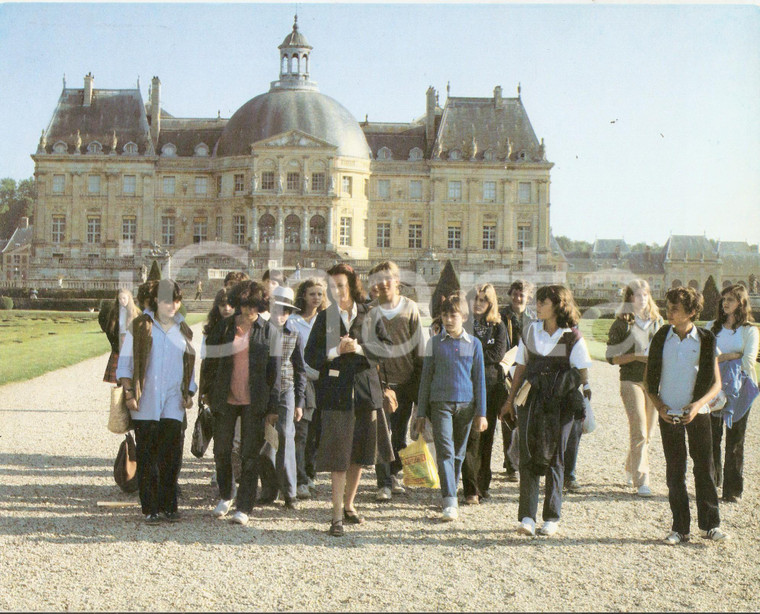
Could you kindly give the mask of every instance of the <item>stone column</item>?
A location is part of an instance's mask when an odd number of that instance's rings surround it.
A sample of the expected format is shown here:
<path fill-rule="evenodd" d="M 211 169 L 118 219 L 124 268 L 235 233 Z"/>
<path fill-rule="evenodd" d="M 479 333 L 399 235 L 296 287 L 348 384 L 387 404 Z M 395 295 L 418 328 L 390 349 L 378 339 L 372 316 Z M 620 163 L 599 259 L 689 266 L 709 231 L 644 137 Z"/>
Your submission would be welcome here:
<path fill-rule="evenodd" d="M 275 246 L 277 250 L 281 252 L 284 248 L 284 222 L 285 212 L 283 206 L 278 206 L 277 209 L 276 230 L 275 239 Z"/>

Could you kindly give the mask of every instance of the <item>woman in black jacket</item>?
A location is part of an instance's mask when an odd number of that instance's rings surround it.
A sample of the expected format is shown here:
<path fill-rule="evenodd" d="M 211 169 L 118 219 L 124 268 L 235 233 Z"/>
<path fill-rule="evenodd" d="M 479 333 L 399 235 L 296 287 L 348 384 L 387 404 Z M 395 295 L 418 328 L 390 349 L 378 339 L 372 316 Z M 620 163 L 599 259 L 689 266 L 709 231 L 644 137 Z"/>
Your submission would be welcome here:
<path fill-rule="evenodd" d="M 306 347 L 305 354 L 306 363 L 319 372 L 319 378 L 316 385 L 317 409 L 320 413 L 321 429 L 316 461 L 316 471 L 331 471 L 333 511 L 330 536 L 343 536 L 343 523 L 360 524 L 364 519 L 356 513 L 354 502 L 363 466 L 393 461 L 389 431 L 382 410 L 382 390 L 377 368 L 377 346 L 384 337 L 382 330 L 369 331 L 368 308 L 365 304 L 360 281 L 349 264 L 340 263 L 328 270 L 331 305 L 318 314 Z"/>
<path fill-rule="evenodd" d="M 488 499 L 491 477 L 491 458 L 495 428 L 501 406 L 506 398 L 505 375 L 499 363 L 503 358 L 507 349 L 507 334 L 506 327 L 500 317 L 495 289 L 489 282 L 476 287 L 470 298 L 470 309 L 472 316 L 467 325 L 468 330 L 480 340 L 483 349 L 486 385 L 486 418 L 489 426 L 482 432 L 470 431 L 466 454 L 462 469 L 463 486 L 466 504 L 478 504 L 481 499 Z"/>

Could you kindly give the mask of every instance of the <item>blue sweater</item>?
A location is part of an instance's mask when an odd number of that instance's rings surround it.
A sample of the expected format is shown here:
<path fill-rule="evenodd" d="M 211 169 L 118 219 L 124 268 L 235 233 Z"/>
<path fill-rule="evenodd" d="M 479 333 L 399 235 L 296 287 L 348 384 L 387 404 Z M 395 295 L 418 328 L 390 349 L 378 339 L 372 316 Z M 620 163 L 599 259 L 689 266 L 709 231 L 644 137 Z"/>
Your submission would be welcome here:
<path fill-rule="evenodd" d="M 418 417 L 430 417 L 430 402 L 475 402 L 475 416 L 485 417 L 486 413 L 486 395 L 484 362 L 481 342 L 476 337 L 465 332 L 456 340 L 443 331 L 429 340 L 423 365 L 418 400 Z"/>

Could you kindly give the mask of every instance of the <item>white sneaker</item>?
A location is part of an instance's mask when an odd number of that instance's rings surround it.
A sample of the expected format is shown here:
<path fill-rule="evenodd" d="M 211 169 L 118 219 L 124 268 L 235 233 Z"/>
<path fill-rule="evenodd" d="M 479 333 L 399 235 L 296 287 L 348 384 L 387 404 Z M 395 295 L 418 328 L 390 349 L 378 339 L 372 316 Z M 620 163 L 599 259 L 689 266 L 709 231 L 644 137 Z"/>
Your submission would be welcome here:
<path fill-rule="evenodd" d="M 377 501 L 387 501 L 391 500 L 392 496 L 391 492 L 391 488 L 387 487 L 378 488 L 375 499 Z"/>
<path fill-rule="evenodd" d="M 232 504 L 232 500 L 220 500 L 215 508 L 212 513 L 214 517 L 219 518 L 226 516 L 231 508 Z"/>
<path fill-rule="evenodd" d="M 457 520 L 458 518 L 458 511 L 457 507 L 450 506 L 443 509 L 442 515 L 442 519 L 447 522 Z"/>
<path fill-rule="evenodd" d="M 681 534 L 675 531 L 671 531 L 671 532 L 668 536 L 664 538 L 664 542 L 669 545 L 675 545 L 689 541 L 689 534 Z"/>
<path fill-rule="evenodd" d="M 531 517 L 526 517 L 522 519 L 522 520 L 516 532 L 521 535 L 535 536 L 536 532 L 535 526 L 535 522 Z"/>
<path fill-rule="evenodd" d="M 637 491 L 637 495 L 640 497 L 652 497 L 653 493 L 648 485 L 642 485 L 638 487 Z"/>
<path fill-rule="evenodd" d="M 405 494 L 406 491 L 401 479 L 396 476 L 391 476 L 392 485 L 391 490 L 392 494 Z"/>
<path fill-rule="evenodd" d="M 702 537 L 714 541 L 721 541 L 725 540 L 730 539 L 729 535 L 723 532 L 720 528 L 716 527 L 707 531 L 702 531 Z"/>
<path fill-rule="evenodd" d="M 308 485 L 306 483 L 301 485 L 297 486 L 297 499 L 310 499 L 312 495 Z"/>
<path fill-rule="evenodd" d="M 558 532 L 559 526 L 559 521 L 545 521 L 541 528 L 538 531 L 539 534 L 545 536 L 552 536 Z"/>
<path fill-rule="evenodd" d="M 247 514 L 240 511 L 236 511 L 233 515 L 231 521 L 235 523 L 242 525 L 247 525 L 249 520 L 249 516 Z"/>

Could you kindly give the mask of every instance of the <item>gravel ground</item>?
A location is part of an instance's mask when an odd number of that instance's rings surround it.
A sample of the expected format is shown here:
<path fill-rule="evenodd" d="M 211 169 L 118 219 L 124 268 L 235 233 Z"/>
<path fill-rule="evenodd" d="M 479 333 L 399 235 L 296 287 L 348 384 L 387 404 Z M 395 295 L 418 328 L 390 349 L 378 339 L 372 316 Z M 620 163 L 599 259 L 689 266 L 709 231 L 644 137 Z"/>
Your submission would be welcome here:
<path fill-rule="evenodd" d="M 559 535 L 532 539 L 516 536 L 518 485 L 503 481 L 501 444 L 495 444 L 493 500 L 479 506 L 461 507 L 459 522 L 441 524 L 437 492 L 416 489 L 383 504 L 374 503 L 374 472 L 365 472 L 356 504 L 368 521 L 341 539 L 329 538 L 330 498 L 327 474 L 319 474 L 317 498 L 290 512 L 277 505 L 256 508 L 248 528 L 210 517 L 217 495 L 209 484 L 213 461 L 190 456 L 188 436 L 181 477 L 183 523 L 144 526 L 134 495 L 122 494 L 112 480 L 112 465 L 121 437 L 106 431 L 109 386 L 101 381 L 108 355 L 104 355 L 26 382 L 0 387 L 0 610 L 405 610 L 543 611 L 548 610 L 758 610 L 759 592 L 758 433 L 752 417 L 747 439 L 746 490 L 742 503 L 721 505 L 722 527 L 731 534 L 731 541 L 716 545 L 696 537 L 690 544 L 671 548 L 661 543 L 670 526 L 661 444 L 657 433 L 652 453 L 652 500 L 638 499 L 624 483 L 622 469 L 627 443 L 627 423 L 619 400 L 617 368 L 596 362 L 590 371 L 599 430 L 582 439 L 577 472 L 584 491 L 567 496 Z M 98 501 L 136 502 L 120 509 L 96 507 Z M 692 478 L 688 479 L 694 526 L 696 516 Z"/>

